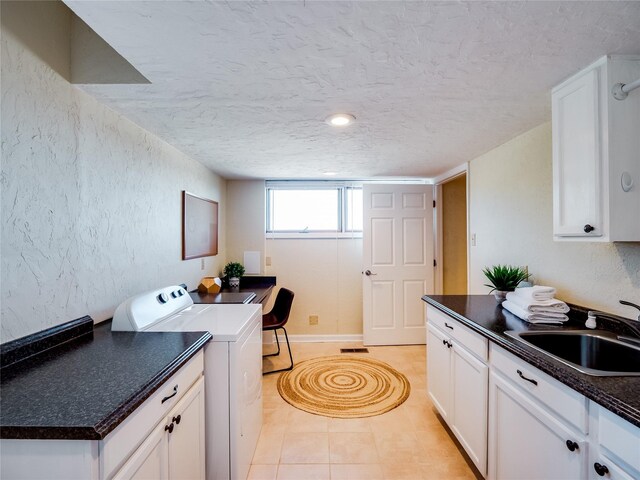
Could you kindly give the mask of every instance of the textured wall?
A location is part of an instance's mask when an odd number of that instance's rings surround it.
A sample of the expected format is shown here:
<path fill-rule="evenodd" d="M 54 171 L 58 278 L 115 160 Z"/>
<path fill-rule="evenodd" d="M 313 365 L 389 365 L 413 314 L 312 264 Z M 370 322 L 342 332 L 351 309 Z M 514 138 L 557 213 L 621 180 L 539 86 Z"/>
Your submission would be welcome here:
<path fill-rule="evenodd" d="M 278 285 L 292 289 L 296 294 L 287 330 L 292 334 L 306 334 L 313 335 L 362 334 L 362 239 L 267 239 L 266 244 L 266 255 L 271 256 L 272 266 L 266 268 L 266 274 L 277 275 Z M 319 325 L 309 326 L 308 315 L 319 315 Z"/>
<path fill-rule="evenodd" d="M 181 261 L 181 193 L 182 189 L 224 202 L 225 182 L 207 169 L 74 87 L 62 76 L 68 69 L 59 50 L 68 48 L 69 11 L 59 2 L 2 2 L 2 112 L 2 147 L 1 342 L 7 341 L 86 314 L 98 321 L 110 317 L 115 307 L 130 295 L 167 284 L 186 282 L 192 288 L 203 274 L 217 273 L 225 257 L 224 208 L 221 209 L 220 255 L 205 259 L 205 272 L 200 269 L 201 260 Z"/>
<path fill-rule="evenodd" d="M 470 231 L 477 233 L 477 247 L 470 247 L 470 293 L 483 293 L 488 291 L 482 271 L 482 267 L 500 263 L 527 265 L 536 283 L 555 286 L 558 290 L 558 297 L 567 301 L 633 318 L 637 317 L 637 310 L 617 304 L 619 298 L 640 302 L 640 243 L 603 243 L 554 242 L 552 238 L 552 172 L 551 125 L 547 122 L 470 162 Z"/>
<path fill-rule="evenodd" d="M 227 222 L 226 227 L 227 249 L 227 257 L 229 261 L 237 261 L 242 263 L 244 258 L 244 251 L 259 251 L 261 255 L 261 273 L 264 273 L 265 255 L 265 180 L 228 180 L 227 185 Z"/>

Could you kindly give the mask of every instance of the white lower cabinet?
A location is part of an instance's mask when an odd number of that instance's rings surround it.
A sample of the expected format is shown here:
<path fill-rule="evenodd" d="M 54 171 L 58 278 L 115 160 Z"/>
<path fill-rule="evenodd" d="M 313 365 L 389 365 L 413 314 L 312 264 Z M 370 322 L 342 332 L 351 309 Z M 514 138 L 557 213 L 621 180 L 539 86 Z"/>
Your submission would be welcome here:
<path fill-rule="evenodd" d="M 176 425 L 174 430 L 168 434 L 169 479 L 203 479 L 205 475 L 205 410 L 204 377 L 201 377 L 175 408 L 167 417 L 167 423 L 172 422 Z"/>
<path fill-rule="evenodd" d="M 640 429 L 560 382 L 494 344 L 490 347 L 489 430 L 489 479 L 532 479 L 621 480 L 640 479 Z"/>
<path fill-rule="evenodd" d="M 591 402 L 590 414 L 593 436 L 593 447 L 591 451 L 590 466 L 590 479 L 628 480 L 640 478 L 640 429 L 600 406 Z"/>
<path fill-rule="evenodd" d="M 589 478 L 594 479 L 623 480 L 636 480 L 640 478 L 637 473 L 634 475 L 603 454 L 595 455 L 595 460 L 590 463 L 591 467 L 590 476 Z"/>
<path fill-rule="evenodd" d="M 488 385 L 488 366 L 478 357 L 486 356 L 487 343 L 481 343 L 478 350 L 471 339 L 471 350 L 466 348 L 465 339 L 481 336 L 464 327 L 458 322 L 450 318 L 442 324 L 449 332 L 443 332 L 438 326 L 438 313 L 427 309 L 427 324 L 427 379 L 429 396 L 480 472 L 486 476 L 487 444 L 487 407 Z"/>
<path fill-rule="evenodd" d="M 636 480 L 640 479 L 640 429 L 576 391 L 501 347 L 437 309 L 427 305 L 427 384 L 429 397 L 482 475 L 492 480 Z"/>
<path fill-rule="evenodd" d="M 195 480 L 204 478 L 205 455 L 204 442 L 204 380 L 202 376 L 183 397 L 180 401 L 154 429 L 144 442 L 131 456 L 122 468 L 114 475 L 114 479 L 122 480 L 133 479 L 166 479 Z"/>
<path fill-rule="evenodd" d="M 452 357 L 453 363 L 452 367 L 453 399 L 453 408 L 454 416 L 451 428 L 481 473 L 486 474 L 487 442 L 487 408 L 488 366 L 462 348 L 455 342 L 452 351 Z"/>
<path fill-rule="evenodd" d="M 1 439 L 0 444 L 2 455 L 0 463 L 0 479 L 54 480 L 167 479 L 189 480 L 205 478 L 205 434 L 204 367 L 203 352 L 200 351 L 172 376 L 103 440 L 25 440 Z"/>
<path fill-rule="evenodd" d="M 138 480 L 143 479 L 153 479 L 164 480 L 168 478 L 168 458 L 167 437 L 164 424 L 159 424 L 150 434 L 140 447 L 136 450 L 125 464 L 114 476 L 114 480 L 134 479 Z"/>
<path fill-rule="evenodd" d="M 452 362 L 450 348 L 447 346 L 450 339 L 436 328 L 427 324 L 427 379 L 428 391 L 430 398 L 445 421 L 449 421 L 452 416 L 450 412 L 452 405 L 451 396 L 452 392 L 451 379 L 450 375 Z"/>
<path fill-rule="evenodd" d="M 570 428 L 558 418 L 544 408 L 533 401 L 525 392 L 498 373 L 492 372 L 490 376 L 489 477 L 496 480 L 525 479 L 537 480 L 546 479 L 555 479 L 562 480 L 586 478 L 587 460 L 587 444 L 584 437 Z"/>

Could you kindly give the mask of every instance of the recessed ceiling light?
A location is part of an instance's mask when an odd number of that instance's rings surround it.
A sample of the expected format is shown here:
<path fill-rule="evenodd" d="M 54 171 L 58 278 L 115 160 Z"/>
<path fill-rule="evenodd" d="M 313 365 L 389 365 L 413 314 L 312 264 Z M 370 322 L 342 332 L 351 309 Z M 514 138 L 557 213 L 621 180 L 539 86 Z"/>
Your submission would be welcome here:
<path fill-rule="evenodd" d="M 339 114 L 334 114 L 330 116 L 325 120 L 327 124 L 334 126 L 346 126 L 354 122 L 356 118 L 353 115 L 344 113 L 337 113 Z"/>
<path fill-rule="evenodd" d="M 330 172 L 323 172 L 324 175 L 329 176 L 334 176 L 338 173 L 336 172 L 328 171 Z"/>

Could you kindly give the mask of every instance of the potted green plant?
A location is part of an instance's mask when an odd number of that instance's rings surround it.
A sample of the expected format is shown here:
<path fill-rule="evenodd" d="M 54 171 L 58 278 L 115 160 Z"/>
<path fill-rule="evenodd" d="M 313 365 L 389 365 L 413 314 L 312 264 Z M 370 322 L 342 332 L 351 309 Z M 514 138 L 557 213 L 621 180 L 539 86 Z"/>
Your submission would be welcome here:
<path fill-rule="evenodd" d="M 231 288 L 239 287 L 240 279 L 244 274 L 245 270 L 244 266 L 240 263 L 236 262 L 230 262 L 225 265 L 224 270 L 224 275 L 227 277 L 229 285 Z"/>
<path fill-rule="evenodd" d="M 501 303 L 505 300 L 507 292 L 514 291 L 518 284 L 528 279 L 530 275 L 526 268 L 508 265 L 496 265 L 489 268 L 484 268 L 483 271 L 490 283 L 484 285 L 492 288 L 491 292 L 493 292 L 497 301 Z"/>

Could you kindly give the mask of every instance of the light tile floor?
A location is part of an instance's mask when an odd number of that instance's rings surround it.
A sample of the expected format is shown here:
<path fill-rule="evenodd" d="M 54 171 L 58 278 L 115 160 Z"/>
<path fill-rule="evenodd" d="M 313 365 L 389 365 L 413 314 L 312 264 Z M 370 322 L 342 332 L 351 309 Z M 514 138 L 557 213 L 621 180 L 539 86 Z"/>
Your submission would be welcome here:
<path fill-rule="evenodd" d="M 384 361 L 406 375 L 411 384 L 411 395 L 404 404 L 383 415 L 361 419 L 336 419 L 306 413 L 289 405 L 278 394 L 276 384 L 279 374 L 263 376 L 263 396 L 264 414 L 262 430 L 249 475 L 249 480 L 297 480 L 316 479 L 320 480 L 433 479 L 473 480 L 481 478 L 435 411 L 426 393 L 426 351 L 424 346 L 391 346 L 387 347 L 369 347 L 369 354 L 344 354 L 369 356 Z M 362 346 L 357 344 L 331 343 L 300 343 L 292 345 L 295 362 L 314 357 L 340 354 L 340 349 Z M 265 368 L 269 369 L 279 365 L 280 359 L 275 360 L 271 357 L 265 360 Z"/>

